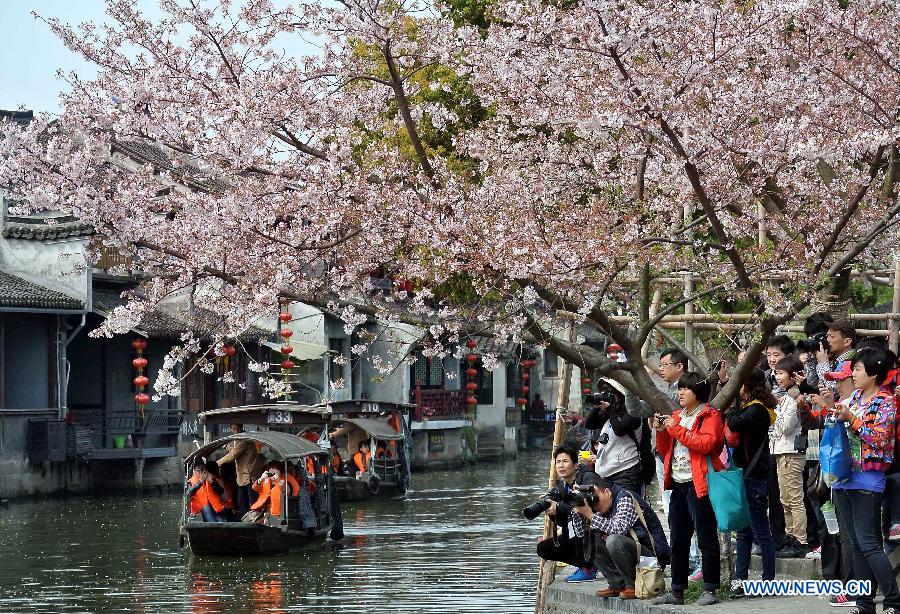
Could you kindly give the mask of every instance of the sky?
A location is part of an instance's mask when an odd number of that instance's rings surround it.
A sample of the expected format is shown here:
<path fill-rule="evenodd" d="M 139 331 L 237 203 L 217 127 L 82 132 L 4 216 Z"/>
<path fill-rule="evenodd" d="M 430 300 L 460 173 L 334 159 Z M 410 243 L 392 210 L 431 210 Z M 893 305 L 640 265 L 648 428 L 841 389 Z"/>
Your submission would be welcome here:
<path fill-rule="evenodd" d="M 102 22 L 107 20 L 104 0 L 0 0 L 0 109 L 13 110 L 21 107 L 54 113 L 59 111 L 58 94 L 67 84 L 56 76 L 58 69 L 77 72 L 80 78 L 92 78 L 96 73 L 93 67 L 72 53 L 53 35 L 48 26 L 31 15 L 32 10 L 47 17 L 55 16 L 68 23 L 75 24 L 86 21 Z M 142 0 L 138 4 L 150 15 L 160 15 L 155 1 Z"/>

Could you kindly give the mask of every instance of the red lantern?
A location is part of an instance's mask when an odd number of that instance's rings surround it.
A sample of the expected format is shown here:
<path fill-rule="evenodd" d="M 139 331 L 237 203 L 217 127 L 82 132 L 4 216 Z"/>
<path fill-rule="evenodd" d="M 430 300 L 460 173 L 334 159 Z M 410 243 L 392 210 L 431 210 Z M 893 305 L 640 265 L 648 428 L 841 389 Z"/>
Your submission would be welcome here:
<path fill-rule="evenodd" d="M 588 377 L 583 377 L 581 381 L 582 381 L 583 384 L 588 385 L 591 383 L 591 379 Z"/>
<path fill-rule="evenodd" d="M 608 354 L 611 353 L 616 353 L 621 352 L 622 348 L 621 346 L 616 343 L 612 343 L 607 346 L 606 350 Z"/>
<path fill-rule="evenodd" d="M 478 389 L 477 388 L 477 383 L 473 382 L 470 382 L 466 384 L 466 389 L 473 392 Z"/>
<path fill-rule="evenodd" d="M 530 359 L 526 359 L 521 362 L 522 366 L 526 369 L 528 369 L 532 368 L 536 364 L 534 360 Z"/>
<path fill-rule="evenodd" d="M 613 361 L 618 361 L 619 355 L 616 353 L 612 353 L 608 355 L 609 359 Z"/>
<path fill-rule="evenodd" d="M 517 405 L 527 405 L 528 402 L 526 398 L 518 398 L 516 402 L 517 402 Z"/>
<path fill-rule="evenodd" d="M 467 348 L 471 350 L 476 348 L 477 344 L 474 340 L 470 339 L 471 340 L 467 340 L 465 344 Z"/>
<path fill-rule="evenodd" d="M 466 357 L 466 361 L 470 363 L 474 363 L 477 359 L 477 355 L 473 354 L 468 354 Z"/>
<path fill-rule="evenodd" d="M 530 374 L 526 373 L 522 373 L 522 381 L 525 382 L 529 381 L 530 377 Z"/>
<path fill-rule="evenodd" d="M 286 323 L 291 321 L 292 317 L 292 315 L 288 312 L 282 312 L 279 314 L 279 318 L 281 321 Z"/>
<path fill-rule="evenodd" d="M 222 350 L 224 355 L 229 357 L 233 357 L 237 352 L 236 348 L 232 346 L 228 345 L 225 345 Z"/>
<path fill-rule="evenodd" d="M 472 378 L 477 376 L 477 371 L 475 368 L 469 367 L 465 372 L 468 377 Z"/>
<path fill-rule="evenodd" d="M 293 351 L 293 347 L 289 345 L 285 345 L 280 348 L 280 352 L 285 355 L 289 355 Z"/>
<path fill-rule="evenodd" d="M 591 394 L 591 389 L 589 388 L 584 388 L 582 392 L 586 396 Z"/>
<path fill-rule="evenodd" d="M 132 340 L 131 344 L 134 349 L 140 353 L 147 347 L 147 340 L 140 338 Z"/>
<path fill-rule="evenodd" d="M 281 329 L 280 334 L 283 338 L 287 339 L 291 337 L 293 335 L 293 331 L 290 329 Z"/>
<path fill-rule="evenodd" d="M 530 389 L 528 386 L 522 386 L 521 389 L 521 393 L 524 395 L 528 393 Z"/>
<path fill-rule="evenodd" d="M 149 383 L 149 379 L 145 376 L 142 375 L 134 378 L 133 382 L 136 387 L 141 388 L 146 387 Z"/>
<path fill-rule="evenodd" d="M 150 402 L 150 398 L 147 394 L 143 393 L 139 393 L 134 396 L 135 403 L 141 406 L 145 405 Z"/>
<path fill-rule="evenodd" d="M 148 362 L 146 358 L 138 357 L 133 360 L 132 363 L 133 367 L 138 370 L 142 370 L 147 367 Z"/>
<path fill-rule="evenodd" d="M 476 397 L 470 396 L 466 398 L 466 401 L 467 405 L 471 406 L 475 406 L 478 402 Z"/>
<path fill-rule="evenodd" d="M 281 365 L 282 369 L 287 370 L 288 370 L 292 369 L 295 365 L 295 363 L 291 360 L 287 359 L 287 360 L 282 361 Z"/>

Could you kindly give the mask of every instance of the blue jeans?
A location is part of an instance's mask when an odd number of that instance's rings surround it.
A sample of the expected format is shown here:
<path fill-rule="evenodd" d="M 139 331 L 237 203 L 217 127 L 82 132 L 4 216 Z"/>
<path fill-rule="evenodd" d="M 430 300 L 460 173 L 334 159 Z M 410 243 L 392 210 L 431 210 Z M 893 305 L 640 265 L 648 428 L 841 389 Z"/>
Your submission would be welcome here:
<path fill-rule="evenodd" d="M 751 525 L 737 532 L 736 547 L 736 579 L 745 581 L 748 577 L 752 546 L 755 542 L 760 547 L 763 565 L 762 580 L 772 580 L 775 576 L 775 551 L 768 518 L 768 480 L 756 478 L 749 478 L 744 481 L 750 511 Z"/>
<path fill-rule="evenodd" d="M 848 532 L 853 555 L 854 578 L 861 580 L 871 580 L 873 592 L 869 595 L 856 597 L 857 607 L 863 612 L 875 612 L 875 592 L 877 584 L 884 596 L 884 608 L 900 608 L 900 591 L 889 560 L 883 549 L 881 529 L 881 513 L 882 493 L 867 490 L 843 489 L 836 488 L 832 490 L 833 499 L 848 527 L 853 528 Z"/>
<path fill-rule="evenodd" d="M 689 561 L 692 536 L 696 533 L 702 557 L 701 562 L 704 590 L 713 591 L 719 588 L 720 584 L 721 563 L 716 518 L 708 497 L 698 498 L 692 482 L 684 483 L 675 482 L 671 491 L 668 516 L 672 554 L 672 578 L 671 587 L 674 592 L 684 591 L 688 584 L 688 576 L 690 572 Z"/>
<path fill-rule="evenodd" d="M 210 504 L 206 504 L 201 510 L 201 514 L 203 522 L 207 522 L 211 523 L 216 522 L 224 522 L 224 516 L 221 514 L 216 512 Z"/>

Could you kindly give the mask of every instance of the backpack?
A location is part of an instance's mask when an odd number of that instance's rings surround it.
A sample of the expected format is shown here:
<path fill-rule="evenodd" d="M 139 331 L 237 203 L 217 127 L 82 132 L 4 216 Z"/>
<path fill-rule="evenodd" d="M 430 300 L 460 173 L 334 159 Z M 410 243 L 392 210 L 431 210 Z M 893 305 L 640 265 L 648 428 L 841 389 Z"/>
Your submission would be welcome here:
<path fill-rule="evenodd" d="M 633 430 L 627 432 L 638 448 L 641 468 L 640 478 L 642 484 L 649 485 L 655 476 L 656 472 L 656 460 L 652 449 L 651 438 L 651 431 L 647 420 L 641 420 L 641 440 L 639 444 Z"/>

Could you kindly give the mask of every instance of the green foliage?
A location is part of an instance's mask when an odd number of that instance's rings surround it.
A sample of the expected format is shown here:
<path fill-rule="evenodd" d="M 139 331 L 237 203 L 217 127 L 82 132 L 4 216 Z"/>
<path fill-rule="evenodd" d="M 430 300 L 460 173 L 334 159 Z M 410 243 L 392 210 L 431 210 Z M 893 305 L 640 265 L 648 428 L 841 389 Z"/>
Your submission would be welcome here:
<path fill-rule="evenodd" d="M 488 12 L 491 3 L 490 0 L 445 0 L 443 12 L 444 16 L 452 20 L 456 27 L 469 26 L 474 26 L 481 30 L 486 30 L 489 26 L 491 22 Z"/>
<path fill-rule="evenodd" d="M 892 299 L 892 286 L 872 285 L 855 282 L 852 282 L 849 289 L 851 302 L 856 311 L 867 311 L 880 304 L 889 303 Z"/>

